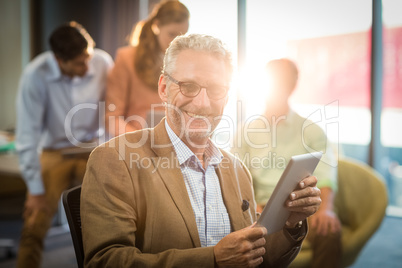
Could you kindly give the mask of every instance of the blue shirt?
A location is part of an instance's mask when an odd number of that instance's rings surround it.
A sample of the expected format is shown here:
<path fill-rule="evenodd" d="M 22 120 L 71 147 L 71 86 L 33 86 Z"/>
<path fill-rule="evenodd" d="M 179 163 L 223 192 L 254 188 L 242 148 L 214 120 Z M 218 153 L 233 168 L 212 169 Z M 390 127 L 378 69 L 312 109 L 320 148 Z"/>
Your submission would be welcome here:
<path fill-rule="evenodd" d="M 103 117 L 99 109 L 103 104 L 106 82 L 107 72 L 113 64 L 113 59 L 106 52 L 95 48 L 90 60 L 87 73 L 82 77 L 75 77 L 71 78 L 62 74 L 55 57 L 53 53 L 49 51 L 41 54 L 28 64 L 21 76 L 19 86 L 19 90 L 17 98 L 17 113 L 16 146 L 19 157 L 21 171 L 30 193 L 34 195 L 43 194 L 45 190 L 42 181 L 39 154 L 43 148 L 48 149 L 58 149 L 75 146 L 85 146 L 89 143 L 79 144 L 98 137 L 102 133 Z"/>
<path fill-rule="evenodd" d="M 206 164 L 206 170 L 202 167 L 201 163 L 196 156 L 177 136 L 165 121 L 167 132 L 176 152 L 187 190 L 192 206 L 198 230 L 200 241 L 202 247 L 213 246 L 217 244 L 223 237 L 230 233 L 230 222 L 226 207 L 223 201 L 222 196 L 219 179 L 215 171 L 223 156 L 213 143 L 209 139 L 204 155 L 204 160 Z"/>

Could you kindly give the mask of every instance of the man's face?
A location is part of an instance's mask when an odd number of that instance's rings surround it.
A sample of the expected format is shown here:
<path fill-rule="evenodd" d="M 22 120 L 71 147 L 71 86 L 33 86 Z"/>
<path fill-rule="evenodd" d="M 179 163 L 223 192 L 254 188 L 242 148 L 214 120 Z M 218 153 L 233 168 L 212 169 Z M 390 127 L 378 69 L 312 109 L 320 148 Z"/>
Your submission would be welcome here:
<path fill-rule="evenodd" d="M 181 92 L 178 85 L 170 81 L 167 77 L 162 75 L 159 82 L 159 93 L 162 100 L 167 103 L 167 119 L 170 126 L 177 135 L 183 140 L 183 138 L 190 138 L 191 142 L 205 141 L 216 127 L 220 121 L 223 111 L 228 99 L 227 94 L 224 98 L 217 100 L 210 99 L 207 93 L 208 87 L 215 86 L 223 86 L 229 88 L 230 78 L 229 70 L 224 61 L 208 53 L 190 50 L 184 50 L 178 56 L 173 73 L 169 74 L 177 80 L 183 82 L 191 82 L 196 83 L 202 87 L 198 95 L 192 98 L 184 96 Z M 169 88 L 165 85 L 169 81 Z"/>
<path fill-rule="evenodd" d="M 57 58 L 58 63 L 62 73 L 70 77 L 78 76 L 82 77 L 87 73 L 88 69 L 88 64 L 90 59 L 92 55 L 91 55 L 90 51 L 86 51 L 84 52 L 73 59 L 69 60 L 63 60 L 59 58 Z"/>

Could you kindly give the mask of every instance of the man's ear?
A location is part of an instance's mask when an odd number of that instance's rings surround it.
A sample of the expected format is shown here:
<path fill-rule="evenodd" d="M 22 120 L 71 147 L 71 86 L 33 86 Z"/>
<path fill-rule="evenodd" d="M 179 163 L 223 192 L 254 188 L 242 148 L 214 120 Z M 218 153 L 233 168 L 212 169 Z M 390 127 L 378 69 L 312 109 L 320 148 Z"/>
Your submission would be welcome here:
<path fill-rule="evenodd" d="M 163 102 L 167 102 L 167 89 L 166 80 L 163 74 L 161 74 L 159 78 L 158 87 L 158 92 L 160 97 L 162 101 Z"/>

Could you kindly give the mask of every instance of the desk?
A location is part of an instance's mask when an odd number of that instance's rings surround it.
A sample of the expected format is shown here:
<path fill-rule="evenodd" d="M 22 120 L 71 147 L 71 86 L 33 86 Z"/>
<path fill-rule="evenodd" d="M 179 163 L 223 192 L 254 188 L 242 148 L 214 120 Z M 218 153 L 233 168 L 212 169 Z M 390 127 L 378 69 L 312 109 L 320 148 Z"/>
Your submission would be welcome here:
<path fill-rule="evenodd" d="M 0 187 L 0 197 L 14 196 L 21 195 L 25 195 L 26 191 L 25 181 L 24 183 L 19 167 L 18 156 L 16 153 L 0 153 L 0 182 L 2 187 Z"/>
<path fill-rule="evenodd" d="M 24 183 L 22 176 L 19 166 L 18 155 L 12 152 L 10 153 L 0 153 L 0 197 L 3 197 L 6 201 L 10 201 L 10 197 L 15 199 L 15 196 L 20 196 L 25 199 L 26 191 L 25 181 Z M 48 234 L 50 236 L 54 234 L 59 234 L 61 233 L 60 229 L 64 233 L 69 231 L 68 226 L 66 229 L 67 222 L 63 207 L 62 208 L 62 203 L 60 200 L 58 211 L 55 216 L 55 226 L 52 226 Z M 7 249 L 11 252 L 16 245 L 15 241 L 12 239 L 5 239 L 0 238 L 0 247 Z M 18 213 L 22 213 L 22 207 L 17 206 L 19 209 L 12 209 L 13 211 L 18 210 Z"/>
<path fill-rule="evenodd" d="M 21 179 L 21 173 L 19 168 L 18 157 L 16 153 L 2 153 L 4 154 L 0 154 L 0 176 L 6 175 L 7 176 L 20 177 Z"/>
<path fill-rule="evenodd" d="M 1 153 L 0 156 L 0 196 L 4 197 L 3 204 L 7 201 L 14 200 L 18 199 L 18 202 L 12 202 L 11 208 L 9 202 L 7 208 L 1 209 L 2 213 L 10 215 L 10 211 L 14 211 L 11 213 L 15 215 L 22 213 L 23 201 L 26 191 L 26 187 L 23 181 L 19 167 L 18 158 L 17 153 Z M 0 238 L 0 247 L 6 250 L 8 256 L 14 256 L 14 250 L 16 246 L 15 239 L 7 238 Z M 13 236 L 18 237 L 17 234 Z M 18 205 L 14 204 L 18 203 Z"/>

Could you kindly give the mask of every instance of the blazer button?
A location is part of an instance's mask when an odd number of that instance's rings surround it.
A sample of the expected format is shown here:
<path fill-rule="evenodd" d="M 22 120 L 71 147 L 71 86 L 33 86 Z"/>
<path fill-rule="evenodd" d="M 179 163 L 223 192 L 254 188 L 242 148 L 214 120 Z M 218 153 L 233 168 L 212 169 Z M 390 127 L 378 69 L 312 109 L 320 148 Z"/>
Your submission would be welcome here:
<path fill-rule="evenodd" d="M 249 202 L 247 200 L 243 200 L 242 203 L 242 210 L 245 211 L 248 209 L 249 209 Z"/>

